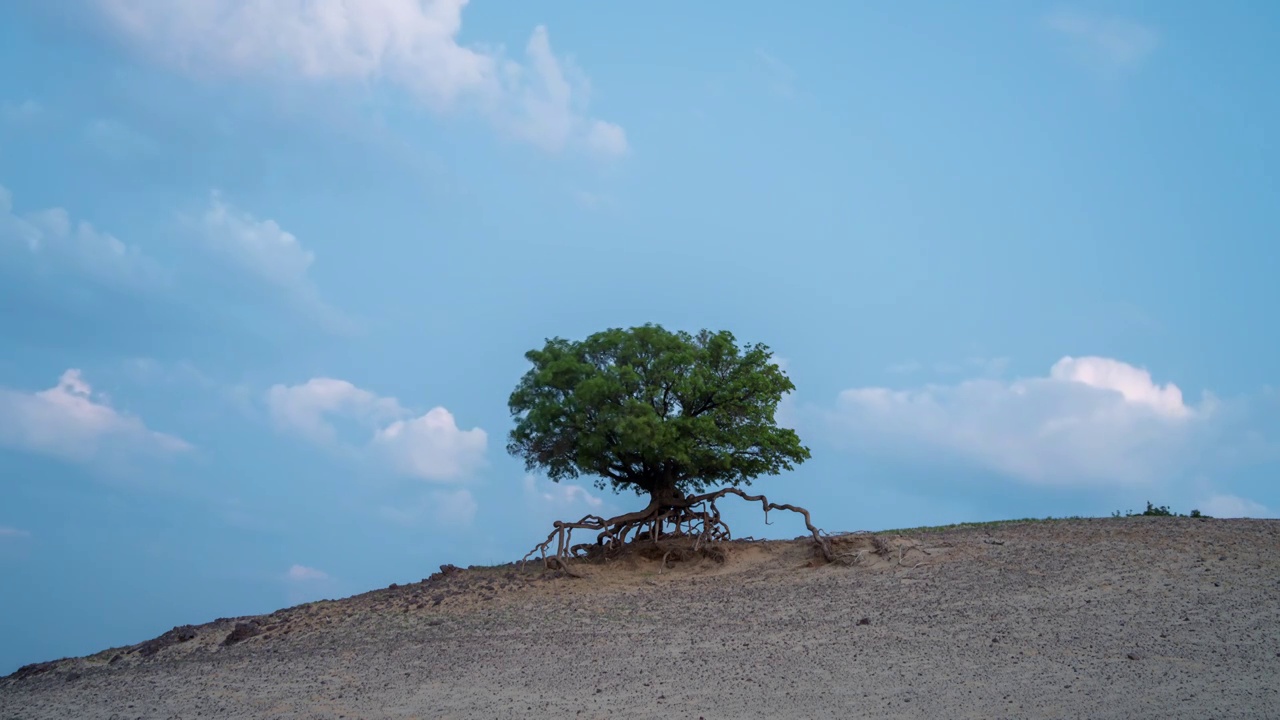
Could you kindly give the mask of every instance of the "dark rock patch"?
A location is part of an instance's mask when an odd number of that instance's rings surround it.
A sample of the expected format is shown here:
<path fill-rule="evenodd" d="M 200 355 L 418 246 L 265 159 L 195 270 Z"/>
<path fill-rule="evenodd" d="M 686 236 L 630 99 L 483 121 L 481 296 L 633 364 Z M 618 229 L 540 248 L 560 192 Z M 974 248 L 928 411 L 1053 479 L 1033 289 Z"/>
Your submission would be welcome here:
<path fill-rule="evenodd" d="M 157 637 L 134 646 L 130 651 L 145 657 L 150 657 L 168 647 L 195 639 L 198 633 L 195 627 L 190 624 L 176 627 Z"/>
<path fill-rule="evenodd" d="M 233 629 L 222 642 L 222 646 L 231 646 L 257 635 L 261 632 L 259 623 L 256 619 L 251 621 L 242 623 L 237 623 Z"/>

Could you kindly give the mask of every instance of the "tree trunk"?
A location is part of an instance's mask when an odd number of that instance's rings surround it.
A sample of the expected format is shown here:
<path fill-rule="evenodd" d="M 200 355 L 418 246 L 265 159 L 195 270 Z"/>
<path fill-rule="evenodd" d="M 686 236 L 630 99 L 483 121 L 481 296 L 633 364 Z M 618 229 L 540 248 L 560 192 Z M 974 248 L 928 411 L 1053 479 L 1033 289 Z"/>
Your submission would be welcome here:
<path fill-rule="evenodd" d="M 653 478 L 653 484 L 648 488 L 650 495 L 650 505 L 648 509 L 658 512 L 673 508 L 686 508 L 688 504 L 683 493 L 676 487 L 676 475 L 670 468 L 664 467 L 659 475 Z"/>
<path fill-rule="evenodd" d="M 650 491 L 650 497 L 649 510 L 659 512 L 672 508 L 683 508 L 688 506 L 685 495 L 673 485 L 667 486 L 661 486 Z"/>

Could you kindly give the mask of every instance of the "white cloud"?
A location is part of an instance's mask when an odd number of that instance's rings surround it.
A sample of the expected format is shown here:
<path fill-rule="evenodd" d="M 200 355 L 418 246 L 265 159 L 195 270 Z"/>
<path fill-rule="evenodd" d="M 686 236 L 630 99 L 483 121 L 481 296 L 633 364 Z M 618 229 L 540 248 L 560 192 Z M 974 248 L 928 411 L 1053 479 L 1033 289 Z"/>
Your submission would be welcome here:
<path fill-rule="evenodd" d="M 286 579 L 293 582 L 310 582 L 328 580 L 330 575 L 320 570 L 297 564 L 293 564 L 285 574 Z"/>
<path fill-rule="evenodd" d="M 268 409 L 278 428 L 298 434 L 316 444 L 334 446 L 342 444 L 333 423 L 335 418 L 353 421 L 372 434 L 363 449 L 386 462 L 403 474 L 431 481 L 460 481 L 483 464 L 488 435 L 481 429 L 461 430 L 452 414 L 443 407 L 436 407 L 421 415 L 415 416 L 395 399 L 380 397 L 345 381 L 331 378 L 314 378 L 306 383 L 294 386 L 274 385 L 267 393 Z"/>
<path fill-rule="evenodd" d="M 452 414 L 443 407 L 435 407 L 423 415 L 404 420 L 398 420 L 377 431 L 373 443 L 405 474 L 429 480 L 446 480 L 464 477 L 481 463 L 487 442 L 486 432 L 478 428 L 465 431 L 459 429 Z"/>
<path fill-rule="evenodd" d="M 1248 499 L 1228 494 L 1215 494 L 1202 501 L 1198 509 L 1204 514 L 1217 518 L 1269 518 L 1277 516 L 1264 505 Z"/>
<path fill-rule="evenodd" d="M 30 537 L 30 532 L 12 527 L 0 526 L 0 539 L 5 538 L 26 538 Z"/>
<path fill-rule="evenodd" d="M 336 331 L 346 332 L 352 329 L 350 321 L 322 300 L 309 274 L 316 255 L 303 246 L 296 236 L 271 219 L 260 220 L 224 201 L 219 192 L 215 191 L 211 193 L 210 205 L 201 219 L 201 228 L 208 246 L 214 252 L 257 280 L 282 292 L 304 312 L 310 313 Z"/>
<path fill-rule="evenodd" d="M 346 381 L 330 378 L 314 378 L 301 385 L 287 386 L 277 384 L 268 389 L 267 402 L 269 411 L 278 428 L 295 433 L 317 444 L 330 444 L 338 441 L 337 433 L 328 416 L 341 416 L 372 425 L 402 416 L 407 413 L 394 398 L 381 398 Z"/>
<path fill-rule="evenodd" d="M 1125 71 L 1137 68 L 1155 51 L 1159 43 L 1159 33 L 1154 29 L 1132 21 L 1113 17 L 1101 17 L 1070 10 L 1059 10 L 1048 15 L 1045 20 L 1047 26 L 1067 39 L 1081 60 L 1099 69 L 1111 71 Z"/>
<path fill-rule="evenodd" d="M 169 455 L 190 450 L 191 446 L 180 438 L 149 430 L 139 418 L 116 411 L 105 398 L 95 394 L 78 369 L 68 369 L 53 388 L 31 393 L 0 388 L 0 444 L 22 450 L 86 463 L 123 454 Z"/>
<path fill-rule="evenodd" d="M 1185 417 L 1192 412 L 1184 403 L 1180 389 L 1171 383 L 1161 386 L 1154 383 L 1149 371 L 1115 360 L 1096 357 L 1073 358 L 1068 356 L 1063 358 L 1051 368 L 1050 378 L 1060 381 L 1078 383 L 1096 388 L 1118 392 L 1128 403 L 1147 406 L 1162 415 L 1173 417 Z"/>
<path fill-rule="evenodd" d="M 537 505 L 556 514 L 577 511 L 587 513 L 597 513 L 604 507 L 604 501 L 581 486 L 563 482 L 557 483 L 530 475 L 525 475 L 523 482 L 526 505 Z"/>
<path fill-rule="evenodd" d="M 626 135 L 620 126 L 591 117 L 587 111 L 590 85 L 572 61 L 553 54 L 545 27 L 535 27 L 526 47 L 526 63 L 506 59 L 501 49 L 469 48 L 458 44 L 465 0 L 183 0 L 95 0 L 105 19 L 125 38 L 162 63 L 177 66 L 190 73 L 303 78 L 310 81 L 387 82 L 408 91 L 439 113 L 465 106 L 486 117 L 492 124 L 542 148 L 557 151 L 572 144 L 607 157 L 626 153 Z"/>
<path fill-rule="evenodd" d="M 1208 402 L 1196 409 L 1186 405 L 1176 384 L 1156 385 L 1148 372 L 1113 359 L 1097 357 L 1064 358 L 1053 366 L 1047 377 L 1015 380 L 972 379 L 953 385 L 929 385 L 907 392 L 875 387 L 844 390 L 831 419 L 840 436 L 867 452 L 892 454 L 909 458 L 941 456 L 966 462 L 1034 484 L 1061 485 L 1150 482 L 1178 468 L 1189 435 L 1213 408 Z"/>
<path fill-rule="evenodd" d="M 798 419 L 798 410 L 793 391 L 783 394 L 776 408 L 774 417 L 775 423 L 778 427 L 796 430 Z M 773 354 L 771 360 L 781 371 L 790 375 L 790 359 Z"/>
<path fill-rule="evenodd" d="M 307 273 L 315 259 L 314 254 L 303 247 L 296 237 L 272 220 L 258 220 L 250 214 L 242 212 L 224 202 L 217 191 L 211 194 L 210 206 L 203 216 L 203 224 L 211 247 L 233 261 L 242 269 L 273 285 L 295 292 L 309 294 L 314 292 Z"/>
<path fill-rule="evenodd" d="M 0 250 L 25 251 L 34 262 L 48 262 L 57 267 L 70 269 L 77 274 L 100 284 L 122 288 L 143 289 L 168 283 L 168 274 L 152 259 L 144 254 L 136 247 L 127 245 L 112 235 L 101 232 L 85 221 L 74 222 L 65 209 L 56 207 L 21 215 L 15 214 L 12 195 L 7 188 L 0 186 Z"/>

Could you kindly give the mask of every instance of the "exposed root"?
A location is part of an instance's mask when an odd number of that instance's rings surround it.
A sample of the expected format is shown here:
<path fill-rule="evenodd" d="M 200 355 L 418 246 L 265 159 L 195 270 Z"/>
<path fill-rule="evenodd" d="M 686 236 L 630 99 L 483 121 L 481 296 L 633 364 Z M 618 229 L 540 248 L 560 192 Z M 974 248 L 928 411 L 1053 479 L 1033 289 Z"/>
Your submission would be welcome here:
<path fill-rule="evenodd" d="M 557 557 L 552 557 L 547 560 L 547 565 L 548 569 L 555 568 L 559 569 L 569 576 L 575 578 L 580 578 L 584 577 L 570 569 L 570 568 L 563 558 Z"/>
<path fill-rule="evenodd" d="M 877 555 L 888 558 L 892 551 L 891 545 L 879 535 L 873 535 L 871 538 L 872 547 Z"/>
<path fill-rule="evenodd" d="M 890 539 L 876 534 L 864 533 L 849 533 L 833 538 L 833 543 L 837 549 L 844 551 L 836 553 L 835 560 L 846 565 L 863 565 L 896 568 L 903 568 L 908 571 L 919 567 L 925 563 L 924 558 L 910 566 L 905 563 L 911 553 L 917 552 L 925 556 L 932 556 L 931 552 L 914 541 L 902 538 Z"/>
<path fill-rule="evenodd" d="M 825 561 L 830 562 L 836 560 L 829 537 L 813 525 L 808 510 L 794 505 L 771 503 L 762 495 L 753 496 L 735 488 L 726 488 L 711 493 L 670 499 L 665 504 L 654 501 L 643 510 L 606 519 L 591 514 L 576 522 L 556 521 L 546 540 L 533 548 L 521 561 L 522 566 L 532 556 L 539 554 L 547 568 L 556 567 L 572 575 L 567 563 L 570 558 L 614 557 L 630 542 L 645 540 L 656 544 L 663 540 L 678 538 L 693 539 L 692 554 L 708 554 L 723 557 L 723 553 L 710 547 L 713 543 L 731 540 L 731 531 L 721 517 L 715 502 L 727 495 L 736 495 L 750 502 L 760 502 L 768 524 L 768 513 L 773 510 L 791 511 L 801 515 Z M 572 543 L 573 530 L 593 531 L 597 533 L 594 543 Z M 661 560 L 663 570 L 674 550 L 668 550 Z"/>

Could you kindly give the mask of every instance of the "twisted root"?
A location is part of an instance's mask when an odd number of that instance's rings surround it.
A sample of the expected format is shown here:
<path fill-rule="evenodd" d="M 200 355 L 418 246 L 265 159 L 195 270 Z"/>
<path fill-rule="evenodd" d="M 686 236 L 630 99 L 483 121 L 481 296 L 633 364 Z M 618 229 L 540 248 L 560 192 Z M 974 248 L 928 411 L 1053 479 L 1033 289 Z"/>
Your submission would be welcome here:
<path fill-rule="evenodd" d="M 711 493 L 669 500 L 665 504 L 654 500 L 643 510 L 607 519 L 590 514 L 575 522 L 556 521 L 546 540 L 533 548 L 521 561 L 522 565 L 537 553 L 546 567 L 557 567 L 572 575 L 566 562 L 572 558 L 585 558 L 593 555 L 614 556 L 624 548 L 628 541 L 647 540 L 654 542 L 679 537 L 694 539 L 693 550 L 696 554 L 703 546 L 732 539 L 730 529 L 721 517 L 715 502 L 727 495 L 736 495 L 750 502 L 760 502 L 768 523 L 768 513 L 773 510 L 784 510 L 800 514 L 824 560 L 831 563 L 835 558 L 829 537 L 813 525 L 809 511 L 799 506 L 769 502 L 764 495 L 749 495 L 737 488 L 726 488 Z M 573 530 L 593 531 L 597 533 L 595 543 L 572 544 Z M 667 556 L 661 565 L 666 566 Z"/>

